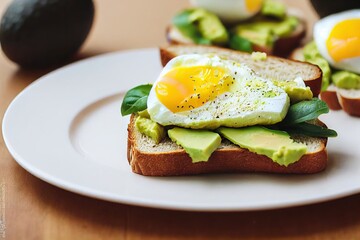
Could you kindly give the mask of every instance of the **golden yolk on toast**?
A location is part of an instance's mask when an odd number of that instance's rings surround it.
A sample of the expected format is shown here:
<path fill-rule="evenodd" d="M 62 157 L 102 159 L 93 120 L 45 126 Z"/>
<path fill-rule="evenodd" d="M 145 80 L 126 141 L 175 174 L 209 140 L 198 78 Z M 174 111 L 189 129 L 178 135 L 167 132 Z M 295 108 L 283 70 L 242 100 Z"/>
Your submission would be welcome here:
<path fill-rule="evenodd" d="M 155 92 L 159 101 L 174 113 L 191 110 L 197 108 L 214 99 L 218 96 L 228 91 L 230 87 L 234 82 L 234 80 L 222 67 L 206 66 L 194 66 L 190 67 L 177 67 L 172 69 L 163 76 L 156 86 Z"/>

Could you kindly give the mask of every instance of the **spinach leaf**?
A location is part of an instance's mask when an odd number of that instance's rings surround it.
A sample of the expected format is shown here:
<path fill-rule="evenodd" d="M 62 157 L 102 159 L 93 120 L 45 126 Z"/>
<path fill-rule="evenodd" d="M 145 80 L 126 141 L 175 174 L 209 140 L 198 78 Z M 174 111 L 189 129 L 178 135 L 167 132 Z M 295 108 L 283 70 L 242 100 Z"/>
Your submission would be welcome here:
<path fill-rule="evenodd" d="M 302 101 L 298 103 L 291 105 L 287 114 L 285 118 L 281 124 L 285 126 L 288 126 L 300 123 L 318 118 L 321 114 L 328 113 L 329 109 L 326 103 L 318 98 L 314 98 L 308 101 Z"/>
<path fill-rule="evenodd" d="M 286 129 L 286 133 L 287 132 L 290 134 L 300 134 L 313 137 L 335 137 L 337 136 L 337 132 L 331 129 L 317 125 L 312 124 L 304 122 L 303 123 L 299 123 L 295 125 L 290 128 Z"/>
<path fill-rule="evenodd" d="M 121 112 L 122 116 L 125 116 L 133 113 L 136 112 L 144 110 L 147 108 L 147 99 L 152 86 L 151 84 L 147 84 L 143 85 L 140 85 L 129 90 L 126 94 L 123 100 L 121 107 Z"/>
<path fill-rule="evenodd" d="M 248 52 L 253 52 L 252 43 L 248 40 L 235 34 L 233 34 L 230 39 L 230 40 L 229 44 L 230 48 L 237 50 Z"/>
<path fill-rule="evenodd" d="M 207 39 L 203 38 L 195 22 L 194 23 L 190 17 L 193 11 L 192 9 L 188 9 L 181 12 L 175 16 L 172 20 L 173 23 L 181 33 L 190 38 L 197 44 L 201 44 L 210 45 L 211 41 Z"/>
<path fill-rule="evenodd" d="M 284 120 L 280 123 L 273 126 L 276 129 L 280 129 L 285 131 L 291 134 L 300 134 L 308 136 L 317 137 L 336 137 L 337 135 L 336 131 L 317 125 L 306 122 L 318 118 L 321 114 L 328 113 L 329 109 L 326 103 L 316 97 L 308 101 L 302 101 L 298 103 L 291 105 L 287 114 Z"/>

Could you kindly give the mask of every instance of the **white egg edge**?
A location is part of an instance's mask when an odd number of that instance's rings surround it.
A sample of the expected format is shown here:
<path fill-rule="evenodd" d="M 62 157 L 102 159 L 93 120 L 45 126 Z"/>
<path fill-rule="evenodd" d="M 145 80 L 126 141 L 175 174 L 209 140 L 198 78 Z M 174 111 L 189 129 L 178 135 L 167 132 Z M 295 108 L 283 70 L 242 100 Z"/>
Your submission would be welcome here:
<path fill-rule="evenodd" d="M 360 18 L 360 9 L 353 9 L 355 10 L 350 10 L 335 14 L 330 15 L 322 19 L 315 23 L 313 31 L 314 39 L 316 45 L 319 50 L 320 54 L 334 67 L 351 71 L 358 73 L 360 73 L 360 58 L 356 57 L 343 60 L 339 62 L 335 62 L 329 54 L 326 45 L 326 41 L 332 30 L 335 25 L 340 21 L 352 18 Z"/>
<path fill-rule="evenodd" d="M 230 22 L 247 19 L 255 15 L 258 12 L 250 13 L 247 8 L 244 0 L 227 0 L 223 1 L 205 0 L 190 0 L 191 4 L 194 6 L 203 8 L 215 14 L 220 18 L 225 21 Z"/>

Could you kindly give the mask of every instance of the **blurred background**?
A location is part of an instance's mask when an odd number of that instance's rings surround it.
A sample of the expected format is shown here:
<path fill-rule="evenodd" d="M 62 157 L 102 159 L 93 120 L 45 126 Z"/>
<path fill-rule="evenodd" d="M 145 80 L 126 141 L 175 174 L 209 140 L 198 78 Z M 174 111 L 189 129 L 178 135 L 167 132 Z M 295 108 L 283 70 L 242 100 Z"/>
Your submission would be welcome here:
<path fill-rule="evenodd" d="M 175 13 L 184 8 L 190 6 L 189 1 L 185 0 L 181 1 L 177 0 L 150 0 L 152 1 L 136 0 L 131 1 L 125 0 L 108 0 L 104 1 L 98 0 L 94 0 L 95 8 L 95 19 L 90 33 L 85 43 L 82 47 L 79 55 L 76 59 L 108 52 L 132 48 L 140 48 L 161 46 L 166 44 L 165 30 Z M 290 1 L 292 0 L 282 0 L 290 7 L 298 8 L 300 6 L 305 6 L 303 13 L 306 17 L 309 27 L 308 33 L 311 33 L 311 25 L 317 16 L 308 0 Z M 14 64 L 9 62 L 1 52 L 0 68 L 6 67 L 17 68 Z M 0 3 L 0 15 L 2 15 L 11 0 L 2 0 Z"/>

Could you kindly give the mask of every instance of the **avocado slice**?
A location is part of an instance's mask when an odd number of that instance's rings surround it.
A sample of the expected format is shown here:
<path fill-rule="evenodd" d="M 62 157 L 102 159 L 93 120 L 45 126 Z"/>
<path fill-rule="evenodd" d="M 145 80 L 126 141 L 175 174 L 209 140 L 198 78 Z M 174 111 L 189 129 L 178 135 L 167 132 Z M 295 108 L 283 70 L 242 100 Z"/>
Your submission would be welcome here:
<path fill-rule="evenodd" d="M 266 28 L 261 29 L 253 28 L 252 24 L 248 24 L 246 25 L 241 25 L 236 28 L 235 33 L 238 36 L 248 40 L 249 41 L 254 44 L 261 46 L 272 46 L 275 40 L 273 35 L 270 29 Z"/>
<path fill-rule="evenodd" d="M 149 137 L 154 140 L 157 144 L 163 140 L 165 138 L 166 134 L 165 128 L 159 124 L 145 117 L 138 116 L 136 119 L 135 124 L 136 127 L 139 132 Z"/>
<path fill-rule="evenodd" d="M 284 3 L 277 1 L 269 0 L 265 0 L 262 7 L 261 12 L 263 15 L 268 16 L 279 18 L 284 18 L 286 15 L 286 7 Z"/>
<path fill-rule="evenodd" d="M 337 87 L 341 88 L 346 89 L 360 89 L 360 75 L 347 71 L 339 71 L 335 73 L 331 76 L 332 83 L 333 82 Z"/>
<path fill-rule="evenodd" d="M 331 74 L 332 74 L 330 66 L 326 59 L 322 57 L 314 41 L 311 42 L 304 46 L 303 51 L 304 56 L 305 60 L 306 61 L 319 66 L 323 73 L 322 82 L 322 91 L 326 90 L 330 82 Z"/>
<path fill-rule="evenodd" d="M 181 33 L 190 38 L 196 43 L 201 44 L 208 44 L 212 43 L 217 44 L 223 44 L 227 43 L 229 37 L 227 31 L 225 27 L 220 20 L 216 15 L 201 8 L 195 8 L 191 9 L 187 9 L 179 13 L 173 18 L 172 22 Z"/>
<path fill-rule="evenodd" d="M 206 130 L 198 130 L 181 128 L 175 127 L 175 128 L 168 130 L 168 134 L 171 140 L 177 144 L 184 148 L 185 152 L 187 152 L 191 158 L 193 163 L 207 161 L 213 152 L 220 146 L 221 142 L 221 136 L 217 133 Z"/>
<path fill-rule="evenodd" d="M 296 17 L 288 16 L 280 21 L 267 20 L 267 19 L 257 21 L 249 23 L 242 23 L 237 25 L 234 29 L 235 34 L 248 40 L 252 43 L 261 46 L 272 46 L 276 40 L 280 37 L 285 37 L 290 35 L 298 25 L 300 23 Z"/>
<path fill-rule="evenodd" d="M 273 83 L 277 86 L 285 90 L 285 91 L 288 95 L 290 99 L 291 103 L 296 103 L 305 100 L 310 100 L 313 98 L 313 94 L 310 88 L 310 87 L 305 86 L 302 79 L 300 78 L 296 78 L 296 79 L 289 81 L 282 81 L 272 80 Z"/>
<path fill-rule="evenodd" d="M 141 111 L 140 110 L 137 114 L 141 117 L 145 118 L 150 119 L 150 116 L 146 108 L 145 110 Z"/>
<path fill-rule="evenodd" d="M 228 35 L 227 31 L 217 16 L 211 13 L 203 11 L 203 14 L 198 23 L 199 30 L 203 37 L 207 39 L 216 44 L 226 43 L 228 40 Z"/>
<path fill-rule="evenodd" d="M 237 128 L 230 128 L 222 127 L 218 129 L 218 132 L 233 143 L 247 149 L 252 152 L 269 157 L 276 163 L 283 166 L 286 166 L 299 160 L 301 156 L 305 154 L 307 150 L 307 145 L 295 142 L 294 142 L 286 132 L 275 130 L 268 129 L 264 127 L 258 126 L 251 126 L 253 127 Z"/>

